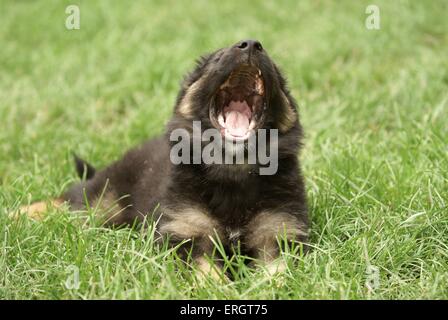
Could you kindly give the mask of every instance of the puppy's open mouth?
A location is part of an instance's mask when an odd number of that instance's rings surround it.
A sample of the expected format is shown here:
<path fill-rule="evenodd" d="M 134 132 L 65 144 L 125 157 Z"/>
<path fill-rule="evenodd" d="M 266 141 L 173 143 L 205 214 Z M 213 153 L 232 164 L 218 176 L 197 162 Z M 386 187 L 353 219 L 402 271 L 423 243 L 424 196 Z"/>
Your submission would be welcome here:
<path fill-rule="evenodd" d="M 250 136 L 251 132 L 261 124 L 264 108 L 264 84 L 261 72 L 258 68 L 248 65 L 244 65 L 236 68 L 219 88 L 215 96 L 215 103 L 210 112 L 210 118 L 215 127 L 219 129 L 223 137 L 229 138 L 233 140 L 245 140 Z"/>

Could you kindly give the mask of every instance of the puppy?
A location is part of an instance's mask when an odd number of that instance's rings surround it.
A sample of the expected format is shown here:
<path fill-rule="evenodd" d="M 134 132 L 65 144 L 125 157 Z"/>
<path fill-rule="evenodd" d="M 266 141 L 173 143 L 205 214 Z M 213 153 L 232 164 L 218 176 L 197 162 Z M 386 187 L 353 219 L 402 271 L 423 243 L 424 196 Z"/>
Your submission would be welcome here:
<path fill-rule="evenodd" d="M 259 41 L 245 40 L 205 56 L 199 60 L 195 69 L 184 80 L 177 98 L 173 116 L 167 127 L 165 135 L 150 140 L 141 146 L 128 152 L 122 159 L 97 172 L 92 166 L 79 158 L 75 159 L 78 173 L 85 179 L 52 202 L 56 206 L 65 203 L 74 211 L 85 210 L 87 206 L 100 206 L 105 225 L 130 225 L 142 221 L 146 215 L 158 222 L 156 227 L 161 239 L 167 238 L 172 245 L 183 243 L 179 253 L 191 256 L 205 273 L 210 270 L 206 257 L 213 255 L 214 241 L 218 240 L 230 254 L 238 246 L 238 251 L 253 258 L 260 263 L 274 267 L 280 251 L 279 238 L 292 242 L 306 244 L 308 237 L 308 220 L 305 190 L 298 159 L 302 135 L 302 129 L 298 119 L 296 103 L 288 91 L 284 78 Z M 30 216 L 38 217 L 47 209 L 45 203 L 37 203 L 22 209 Z M 270 169 L 260 153 L 262 149 L 276 156 Z M 264 139 L 255 140 L 258 132 L 265 132 Z M 203 159 L 206 150 L 213 161 Z"/>

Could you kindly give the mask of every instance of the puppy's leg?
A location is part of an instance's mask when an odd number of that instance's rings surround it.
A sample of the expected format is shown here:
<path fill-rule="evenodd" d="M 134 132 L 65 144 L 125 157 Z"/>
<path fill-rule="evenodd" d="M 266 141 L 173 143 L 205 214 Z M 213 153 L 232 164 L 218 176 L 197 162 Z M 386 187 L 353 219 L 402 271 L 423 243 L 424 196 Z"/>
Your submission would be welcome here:
<path fill-rule="evenodd" d="M 278 243 L 279 239 L 284 239 L 286 236 L 286 241 L 299 242 L 306 242 L 308 234 L 306 224 L 300 220 L 298 216 L 284 212 L 274 212 L 264 211 L 254 217 L 247 226 L 247 231 L 244 242 L 247 247 L 253 254 L 258 263 L 264 266 L 270 275 L 284 271 L 286 267 L 285 263 L 279 259 L 280 249 Z"/>
<path fill-rule="evenodd" d="M 213 261 L 209 260 L 213 255 L 214 247 L 212 239 L 220 235 L 220 228 L 219 223 L 204 210 L 194 206 L 174 209 L 162 209 L 163 215 L 158 227 L 160 234 L 164 237 L 168 237 L 173 245 L 177 245 L 183 241 L 187 241 L 181 250 L 180 254 L 191 253 L 193 260 L 194 266 L 199 273 L 199 277 L 209 276 L 215 279 L 222 279 L 219 269 L 218 264 Z"/>
<path fill-rule="evenodd" d="M 59 198 L 55 199 L 48 201 L 43 201 L 37 202 L 27 205 L 22 206 L 16 211 L 9 214 L 10 217 L 15 219 L 22 215 L 26 215 L 28 218 L 39 221 L 43 219 L 46 215 L 46 214 L 50 209 L 59 208 L 64 204 L 63 200 Z"/>
<path fill-rule="evenodd" d="M 226 279 L 222 272 L 217 264 L 212 261 L 209 261 L 206 257 L 200 256 L 195 259 L 195 266 L 197 269 L 199 273 L 197 274 L 201 280 L 204 277 L 208 276 L 214 280 L 216 281 L 225 280 L 227 280 Z"/>

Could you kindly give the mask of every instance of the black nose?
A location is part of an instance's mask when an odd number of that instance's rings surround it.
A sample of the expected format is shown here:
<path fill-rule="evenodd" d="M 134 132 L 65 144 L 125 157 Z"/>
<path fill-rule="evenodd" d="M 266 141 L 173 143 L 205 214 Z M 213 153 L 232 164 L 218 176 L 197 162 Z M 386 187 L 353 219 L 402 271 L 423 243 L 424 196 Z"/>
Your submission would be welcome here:
<path fill-rule="evenodd" d="M 260 51 L 260 53 L 263 49 L 262 45 L 261 44 L 258 40 L 243 40 L 235 46 L 243 51 L 247 51 L 251 52 L 256 51 Z"/>

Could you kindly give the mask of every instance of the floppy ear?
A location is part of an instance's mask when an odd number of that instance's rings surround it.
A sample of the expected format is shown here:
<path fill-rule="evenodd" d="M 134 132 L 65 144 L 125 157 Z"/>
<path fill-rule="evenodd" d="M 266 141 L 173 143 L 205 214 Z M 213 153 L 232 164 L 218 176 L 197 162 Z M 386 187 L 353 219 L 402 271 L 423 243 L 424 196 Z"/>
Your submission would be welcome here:
<path fill-rule="evenodd" d="M 274 64 L 274 68 L 277 75 L 278 85 L 279 90 L 274 98 L 274 107 L 275 109 L 274 114 L 275 124 L 281 133 L 285 133 L 294 127 L 294 126 L 298 120 L 297 107 L 296 103 L 293 98 L 290 94 L 287 86 L 286 81 L 282 74 L 277 65 Z"/>
<path fill-rule="evenodd" d="M 188 87 L 185 89 L 185 93 L 181 100 L 180 101 L 177 108 L 177 113 L 186 118 L 189 119 L 193 118 L 194 113 L 193 106 L 194 97 L 202 86 L 203 81 L 201 77 Z"/>
<path fill-rule="evenodd" d="M 214 56 L 217 52 L 213 52 L 213 53 L 203 56 L 197 61 L 195 69 L 185 77 L 181 87 L 182 87 L 180 92 L 178 96 L 177 103 L 176 113 L 184 117 L 189 119 L 193 117 L 194 113 L 192 102 L 195 95 L 197 95 L 204 82 L 203 78 L 207 71 L 207 66 L 210 61 Z"/>
<path fill-rule="evenodd" d="M 280 101 L 279 105 L 280 111 L 278 114 L 279 116 L 277 119 L 277 125 L 281 133 L 284 133 L 290 130 L 294 126 L 298 119 L 296 110 L 296 106 L 294 102 L 290 96 L 289 98 L 289 94 L 285 93 L 283 88 L 280 93 Z"/>

